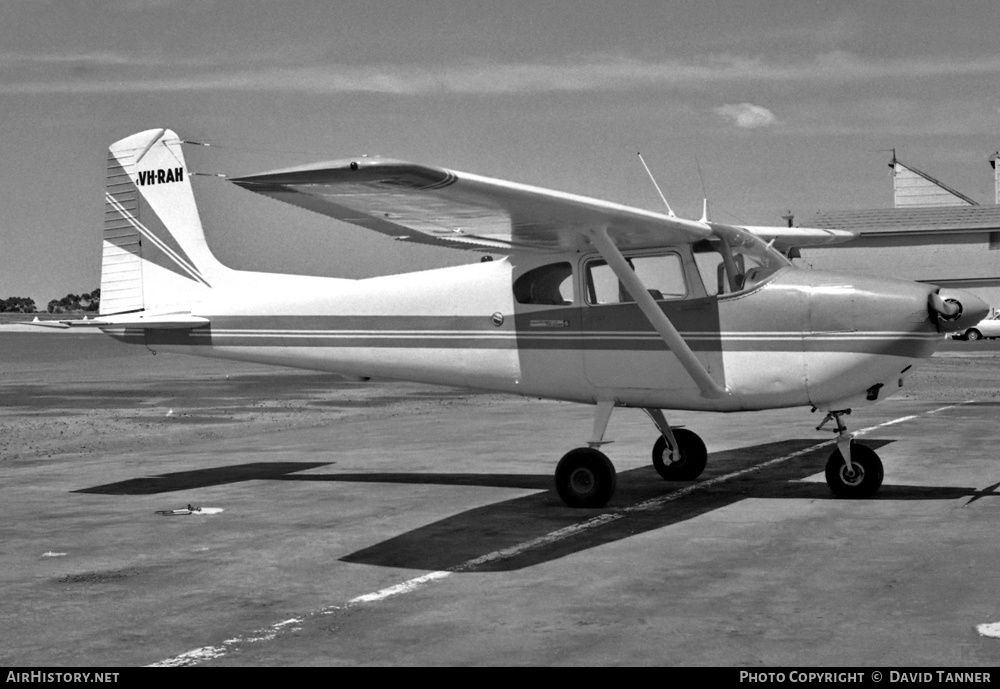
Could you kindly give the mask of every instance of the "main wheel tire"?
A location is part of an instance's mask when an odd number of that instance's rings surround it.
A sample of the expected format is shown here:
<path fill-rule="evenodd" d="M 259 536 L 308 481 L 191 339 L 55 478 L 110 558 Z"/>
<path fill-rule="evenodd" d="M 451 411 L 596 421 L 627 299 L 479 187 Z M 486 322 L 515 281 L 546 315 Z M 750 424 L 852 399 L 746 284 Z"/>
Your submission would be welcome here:
<path fill-rule="evenodd" d="M 588 448 L 579 448 L 570 451 L 560 460 L 555 472 L 555 481 L 557 493 L 567 506 L 575 508 L 599 508 L 608 503 L 616 488 L 616 472 L 613 465 L 606 455 L 596 449 Z"/>
<path fill-rule="evenodd" d="M 706 467 L 707 461 L 707 450 L 701 438 L 695 433 L 686 429 L 680 428 L 672 431 L 674 437 L 679 446 L 679 457 L 674 456 L 666 440 L 662 435 L 657 439 L 652 452 L 652 459 L 655 469 L 663 479 L 670 481 L 688 481 L 697 479 Z"/>
<path fill-rule="evenodd" d="M 884 473 L 882 462 L 874 450 L 863 445 L 851 442 L 851 455 L 853 471 L 849 472 L 839 449 L 834 451 L 827 462 L 825 472 L 827 483 L 834 494 L 842 498 L 867 498 L 873 496 L 882 484 Z"/>
<path fill-rule="evenodd" d="M 977 329 L 971 329 L 966 332 L 965 339 L 971 341 L 975 341 L 981 339 L 982 335 Z"/>

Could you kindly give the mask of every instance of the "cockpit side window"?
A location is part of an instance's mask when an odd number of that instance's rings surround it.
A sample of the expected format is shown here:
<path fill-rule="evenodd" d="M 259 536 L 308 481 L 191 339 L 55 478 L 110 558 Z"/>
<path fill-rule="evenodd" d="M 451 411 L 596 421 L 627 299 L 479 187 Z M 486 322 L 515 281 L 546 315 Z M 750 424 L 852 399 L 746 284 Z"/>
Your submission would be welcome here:
<path fill-rule="evenodd" d="M 574 299 L 574 294 L 572 274 L 572 266 L 568 261 L 539 267 L 522 274 L 514 283 L 513 288 L 515 300 L 522 304 L 553 305 L 571 305 Z"/>

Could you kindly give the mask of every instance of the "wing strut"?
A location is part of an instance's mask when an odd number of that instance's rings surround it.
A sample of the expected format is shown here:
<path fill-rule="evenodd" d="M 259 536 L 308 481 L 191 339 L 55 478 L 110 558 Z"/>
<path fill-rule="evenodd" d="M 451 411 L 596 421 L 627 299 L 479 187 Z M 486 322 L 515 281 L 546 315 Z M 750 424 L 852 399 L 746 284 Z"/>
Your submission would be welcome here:
<path fill-rule="evenodd" d="M 700 389 L 703 397 L 714 399 L 727 395 L 727 390 L 719 386 L 683 339 L 667 317 L 659 307 L 642 282 L 610 238 L 605 227 L 599 227 L 592 230 L 590 234 L 596 247 L 616 276 L 629 292 L 639 308 Z"/>

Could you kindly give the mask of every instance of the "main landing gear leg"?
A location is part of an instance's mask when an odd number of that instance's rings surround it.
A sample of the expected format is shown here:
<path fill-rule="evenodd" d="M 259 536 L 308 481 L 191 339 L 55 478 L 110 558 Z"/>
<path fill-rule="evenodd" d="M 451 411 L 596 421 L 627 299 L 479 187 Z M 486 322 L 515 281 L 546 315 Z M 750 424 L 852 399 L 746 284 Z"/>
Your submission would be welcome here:
<path fill-rule="evenodd" d="M 603 439 L 614 405 L 614 401 L 602 401 L 597 404 L 591 437 L 586 448 L 578 448 L 570 451 L 558 463 L 555 473 L 556 491 L 567 506 L 579 508 L 602 508 L 610 499 L 615 491 L 616 481 L 616 473 L 613 465 L 606 455 L 597 448 L 610 442 Z"/>
<path fill-rule="evenodd" d="M 836 420 L 836 428 L 834 432 L 838 433 L 837 448 L 831 455 L 826 465 L 825 474 L 828 485 L 836 496 L 846 498 L 867 498 L 875 494 L 881 485 L 884 475 L 883 465 L 875 451 L 854 441 L 853 434 L 849 434 L 841 416 L 851 414 L 849 409 L 829 412 L 816 430 L 820 430 L 831 420 Z"/>
<path fill-rule="evenodd" d="M 654 445 L 652 453 L 652 459 L 654 467 L 663 479 L 670 481 L 688 481 L 697 479 L 705 468 L 707 461 L 707 450 L 701 438 L 692 431 L 682 428 L 672 430 L 660 409 L 643 408 L 657 427 L 661 434 Z"/>

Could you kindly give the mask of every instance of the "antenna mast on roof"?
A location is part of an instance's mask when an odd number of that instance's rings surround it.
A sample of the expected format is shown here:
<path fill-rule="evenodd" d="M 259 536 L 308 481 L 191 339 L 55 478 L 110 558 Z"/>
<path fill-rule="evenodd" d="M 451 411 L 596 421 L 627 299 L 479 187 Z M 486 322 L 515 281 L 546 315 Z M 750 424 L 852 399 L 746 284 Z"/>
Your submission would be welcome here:
<path fill-rule="evenodd" d="M 640 152 L 636 152 L 641 162 L 667 209 L 669 216 L 673 218 L 677 217 L 671 208 L 668 202 L 643 158 Z"/>

